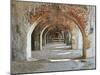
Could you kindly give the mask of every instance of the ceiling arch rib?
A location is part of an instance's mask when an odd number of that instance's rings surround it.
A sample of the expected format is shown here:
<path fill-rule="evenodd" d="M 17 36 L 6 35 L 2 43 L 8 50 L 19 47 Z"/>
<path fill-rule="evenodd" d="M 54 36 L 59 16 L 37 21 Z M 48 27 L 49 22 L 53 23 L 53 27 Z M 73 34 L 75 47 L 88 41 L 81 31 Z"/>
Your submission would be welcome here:
<path fill-rule="evenodd" d="M 59 11 L 57 12 L 58 7 L 57 6 L 54 8 L 54 7 L 52 7 L 52 5 L 46 6 L 45 5 L 41 6 L 41 8 L 39 8 L 37 13 L 41 14 L 39 16 L 43 16 L 44 19 L 46 17 L 47 21 L 49 19 L 50 20 L 52 17 L 55 18 L 55 22 L 58 23 L 58 21 L 61 22 L 61 21 L 59 21 L 59 17 L 58 17 L 60 15 L 60 18 L 62 18 L 62 14 L 64 14 L 64 15 L 68 14 L 70 16 L 76 19 L 76 20 L 78 20 L 79 24 L 81 25 L 82 28 L 85 28 L 83 26 L 85 26 L 85 24 L 84 25 L 82 24 L 84 19 L 85 20 L 84 18 L 82 18 L 82 17 L 84 17 L 84 14 L 86 15 L 87 14 L 86 11 L 84 10 L 84 8 L 81 7 L 75 7 L 75 6 L 66 5 L 62 7 L 61 5 L 59 5 L 60 8 L 59 8 Z M 32 16 L 32 19 L 31 19 L 33 21 L 34 18 L 34 15 L 31 15 Z M 38 16 L 38 14 L 37 15 L 35 15 L 35 17 Z M 64 9 L 64 7 L 67 9 Z M 79 13 L 81 16 L 79 16 Z M 83 12 L 85 13 L 83 14 Z M 60 14 L 58 14 L 59 12 Z M 65 10 L 63 11 L 63 10 Z M 54 5 L 53 5 L 54 6 Z M 56 9 L 57 8 L 57 9 Z M 69 8 L 70 8 L 70 9 Z M 32 11 L 33 12 L 33 11 Z M 80 18 L 81 17 L 81 18 Z M 42 19 L 42 18 L 41 18 Z M 61 20 L 61 19 L 60 19 Z M 54 21 L 54 20 L 53 20 Z M 58 20 L 58 21 L 57 21 Z M 81 21 L 80 21 L 81 20 Z"/>

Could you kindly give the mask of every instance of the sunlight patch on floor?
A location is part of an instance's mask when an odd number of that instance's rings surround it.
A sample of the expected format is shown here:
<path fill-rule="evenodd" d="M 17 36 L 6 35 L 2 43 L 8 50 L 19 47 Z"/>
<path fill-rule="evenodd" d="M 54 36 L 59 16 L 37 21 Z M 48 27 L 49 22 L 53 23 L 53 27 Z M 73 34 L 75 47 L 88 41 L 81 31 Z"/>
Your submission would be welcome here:
<path fill-rule="evenodd" d="M 61 61 L 69 61 L 73 59 L 52 59 L 48 61 L 54 62 Z"/>
<path fill-rule="evenodd" d="M 60 55 L 69 54 L 73 52 L 66 52 L 64 53 L 59 53 L 56 55 Z"/>

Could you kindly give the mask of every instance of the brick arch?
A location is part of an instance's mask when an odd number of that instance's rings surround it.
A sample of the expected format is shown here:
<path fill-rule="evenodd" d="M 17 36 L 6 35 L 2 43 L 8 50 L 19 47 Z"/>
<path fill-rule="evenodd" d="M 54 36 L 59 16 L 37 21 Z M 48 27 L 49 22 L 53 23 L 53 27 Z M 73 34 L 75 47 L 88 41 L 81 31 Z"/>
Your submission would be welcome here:
<path fill-rule="evenodd" d="M 66 14 L 66 18 L 68 18 L 74 22 L 78 27 L 80 30 L 82 34 L 83 42 L 83 57 L 81 58 L 86 58 L 86 47 L 87 49 L 86 43 L 88 43 L 88 40 L 87 40 L 85 31 L 84 26 L 85 26 L 84 23 L 79 19 L 81 18 L 77 16 L 79 15 L 73 14 L 75 13 L 70 11 L 68 14 L 67 16 Z M 42 17 L 45 18 L 49 15 Z"/>
<path fill-rule="evenodd" d="M 80 30 L 82 34 L 83 40 L 83 58 L 86 58 L 87 57 L 86 52 L 86 47 L 87 49 L 86 45 L 87 41 L 88 41 L 86 37 L 86 35 L 84 25 L 85 27 L 84 23 L 80 20 L 80 17 L 79 17 L 75 14 L 72 12 L 68 13 L 72 16 L 71 19 L 76 23 Z"/>
<path fill-rule="evenodd" d="M 83 58 L 86 58 L 86 44 L 87 42 L 85 30 L 83 26 L 85 26 L 84 23 L 80 20 L 80 16 L 79 18 L 77 14 L 73 14 L 75 13 L 71 11 L 70 11 L 65 14 L 69 14 L 64 16 L 67 16 L 65 17 L 71 20 L 77 25 L 80 30 L 82 34 L 83 40 Z M 51 13 L 48 12 L 44 13 L 44 14 L 39 17 L 41 17 L 39 21 L 39 22 L 38 21 L 34 21 L 34 22 L 30 28 L 28 34 L 32 35 L 30 34 L 32 33 L 34 29 L 38 24 L 35 25 L 35 27 L 33 26 L 35 22 L 38 22 L 39 23 L 40 22 L 44 20 L 42 19 L 46 19 L 49 15 Z M 27 46 L 27 53 L 29 51 Z M 27 39 L 32 37 L 28 36 Z M 28 46 L 28 42 L 27 40 L 27 44 Z M 28 56 L 31 57 L 31 55 Z M 32 29 L 32 27 L 33 27 L 33 28 Z M 30 52 L 30 54 L 31 54 L 31 53 Z"/>
<path fill-rule="evenodd" d="M 31 35 L 35 28 L 39 23 L 41 17 L 40 17 L 33 23 L 32 24 L 29 29 L 27 33 L 27 41 L 26 54 L 26 60 L 30 61 L 32 56 L 31 53 Z"/>

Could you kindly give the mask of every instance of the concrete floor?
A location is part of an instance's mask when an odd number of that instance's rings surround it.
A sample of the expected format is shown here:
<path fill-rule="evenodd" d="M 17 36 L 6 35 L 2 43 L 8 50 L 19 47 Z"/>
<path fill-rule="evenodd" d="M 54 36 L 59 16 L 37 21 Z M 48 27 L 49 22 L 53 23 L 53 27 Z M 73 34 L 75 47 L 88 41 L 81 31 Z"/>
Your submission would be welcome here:
<path fill-rule="evenodd" d="M 82 50 L 74 50 L 70 49 L 71 47 L 70 46 L 66 46 L 66 44 L 57 42 L 53 42 L 55 43 L 50 43 L 46 45 L 47 46 L 43 48 L 43 50 L 32 51 L 32 57 L 38 59 L 50 59 L 48 60 L 53 59 L 64 59 L 77 58 L 82 56 Z"/>
<path fill-rule="evenodd" d="M 92 56 L 87 58 L 86 61 L 87 62 L 83 62 L 81 61 L 85 59 L 73 59 L 71 58 L 76 58 L 81 57 L 82 53 L 82 50 L 71 50 L 66 48 L 70 48 L 71 47 L 64 45 L 66 44 L 60 43 L 51 43 L 49 44 L 44 48 L 42 49 L 44 50 L 38 51 L 33 51 L 32 53 L 32 57 L 35 57 L 30 61 L 16 62 L 12 62 L 12 73 L 23 73 L 38 72 L 59 71 L 75 70 L 86 69 L 94 69 L 95 67 L 95 58 Z M 38 60 L 33 60 L 36 59 Z"/>

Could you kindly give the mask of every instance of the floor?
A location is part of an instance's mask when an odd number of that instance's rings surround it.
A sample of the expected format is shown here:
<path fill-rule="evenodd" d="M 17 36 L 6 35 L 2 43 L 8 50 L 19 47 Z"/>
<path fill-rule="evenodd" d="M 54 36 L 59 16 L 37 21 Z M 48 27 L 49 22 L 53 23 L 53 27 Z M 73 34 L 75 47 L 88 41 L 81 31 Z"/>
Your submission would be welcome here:
<path fill-rule="evenodd" d="M 31 59 L 31 61 L 15 62 L 12 63 L 12 73 L 23 73 L 38 72 L 45 72 L 58 71 L 73 70 L 88 69 L 94 69 L 95 67 L 95 60 L 94 62 L 95 58 L 93 56 L 86 58 L 88 59 L 74 59 L 82 56 L 82 50 L 72 50 L 71 51 L 70 46 L 67 46 L 63 43 L 50 43 L 48 44 L 47 44 L 45 48 L 42 49 L 44 50 L 39 51 L 41 50 L 36 51 L 32 51 L 32 57 L 35 57 Z M 83 60 L 84 60 L 87 62 L 83 62 Z"/>
<path fill-rule="evenodd" d="M 47 46 L 42 49 L 44 50 L 40 50 L 34 51 L 32 53 L 32 57 L 33 57 L 37 59 L 45 59 L 49 60 L 54 59 L 64 59 L 77 58 L 82 56 L 82 50 L 73 50 L 72 51 L 71 46 L 65 46 L 67 45 L 61 42 L 53 42 L 55 43 L 50 43 L 46 45 Z"/>

